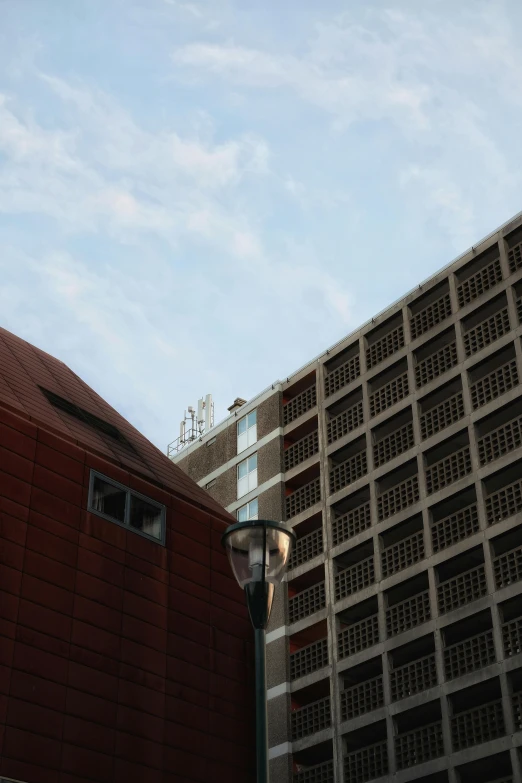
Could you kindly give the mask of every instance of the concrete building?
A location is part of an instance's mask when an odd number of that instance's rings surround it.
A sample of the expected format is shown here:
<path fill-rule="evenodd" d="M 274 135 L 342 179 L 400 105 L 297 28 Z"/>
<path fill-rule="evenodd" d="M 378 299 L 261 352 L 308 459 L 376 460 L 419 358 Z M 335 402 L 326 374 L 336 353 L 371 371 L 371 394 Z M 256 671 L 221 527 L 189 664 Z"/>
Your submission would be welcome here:
<path fill-rule="evenodd" d="M 253 679 L 253 638 L 242 592 L 233 578 L 219 539 L 232 520 L 225 511 L 64 364 L 0 328 L 0 778 L 3 783 L 198 783 L 254 780 Z"/>
<path fill-rule="evenodd" d="M 287 519 L 299 536 L 284 589 L 279 590 L 267 638 L 269 662 L 269 737 L 272 783 L 354 783 L 382 779 L 444 783 L 521 782 L 522 704 L 522 221 L 521 214 L 388 309 L 296 373 L 233 410 L 231 416 L 174 457 L 178 464 L 232 514 Z"/>

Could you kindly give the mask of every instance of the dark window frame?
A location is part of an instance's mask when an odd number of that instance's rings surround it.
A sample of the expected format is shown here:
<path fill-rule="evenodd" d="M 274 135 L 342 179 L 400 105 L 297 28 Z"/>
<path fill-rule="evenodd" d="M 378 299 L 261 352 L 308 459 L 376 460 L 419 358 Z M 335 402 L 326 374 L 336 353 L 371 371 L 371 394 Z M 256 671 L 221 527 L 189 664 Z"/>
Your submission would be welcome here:
<path fill-rule="evenodd" d="M 166 532 L 166 507 L 157 501 L 120 483 L 113 479 L 93 469 L 90 470 L 89 489 L 87 510 L 93 514 L 157 544 L 165 546 Z M 125 492 L 126 493 L 125 512 L 125 517 L 123 522 L 94 508 L 92 503 L 95 477 Z M 131 497 L 133 496 L 142 500 L 159 509 L 161 514 L 161 537 L 157 538 L 131 526 L 130 521 Z"/>

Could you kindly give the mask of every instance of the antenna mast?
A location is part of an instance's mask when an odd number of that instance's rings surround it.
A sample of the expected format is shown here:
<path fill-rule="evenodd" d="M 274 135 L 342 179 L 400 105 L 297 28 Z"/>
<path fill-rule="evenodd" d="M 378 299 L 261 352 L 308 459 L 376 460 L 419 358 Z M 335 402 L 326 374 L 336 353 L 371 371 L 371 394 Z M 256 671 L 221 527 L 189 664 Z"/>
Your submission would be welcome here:
<path fill-rule="evenodd" d="M 214 426 L 214 405 L 211 394 L 208 394 L 203 398 L 198 399 L 197 410 L 192 406 L 188 406 L 180 423 L 180 435 L 168 447 L 167 455 L 171 458 L 187 445 L 201 438 L 203 434 Z"/>

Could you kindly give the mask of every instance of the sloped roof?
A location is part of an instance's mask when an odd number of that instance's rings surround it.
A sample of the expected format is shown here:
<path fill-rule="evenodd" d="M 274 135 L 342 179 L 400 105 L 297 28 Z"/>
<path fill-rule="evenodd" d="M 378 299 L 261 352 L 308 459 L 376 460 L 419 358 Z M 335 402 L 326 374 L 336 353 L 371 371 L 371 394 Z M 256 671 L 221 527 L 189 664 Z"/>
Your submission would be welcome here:
<path fill-rule="evenodd" d="M 0 404 L 104 457 L 227 520 L 233 519 L 206 491 L 201 488 L 70 369 L 64 363 L 0 327 Z M 57 396 L 65 403 L 70 403 L 70 413 L 65 405 L 52 404 L 45 391 Z M 114 426 L 122 437 L 114 437 L 109 434 Z M 101 421 L 100 426 L 92 426 L 92 416 Z M 89 414 L 81 419 L 81 410 Z M 104 432 L 103 423 L 108 424 Z"/>

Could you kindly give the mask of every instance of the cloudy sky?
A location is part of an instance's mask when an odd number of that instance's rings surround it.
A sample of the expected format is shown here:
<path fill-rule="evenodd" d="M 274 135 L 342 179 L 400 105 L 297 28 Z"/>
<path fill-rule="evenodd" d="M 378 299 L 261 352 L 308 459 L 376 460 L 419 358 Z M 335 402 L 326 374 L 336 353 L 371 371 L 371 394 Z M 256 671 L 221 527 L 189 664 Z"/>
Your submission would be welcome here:
<path fill-rule="evenodd" d="M 0 0 L 0 324 L 63 360 L 162 449 L 176 436 L 183 409 L 211 391 L 219 420 L 236 395 L 248 398 L 317 355 L 522 209 L 522 4 L 517 0 L 284 0 Z"/>

